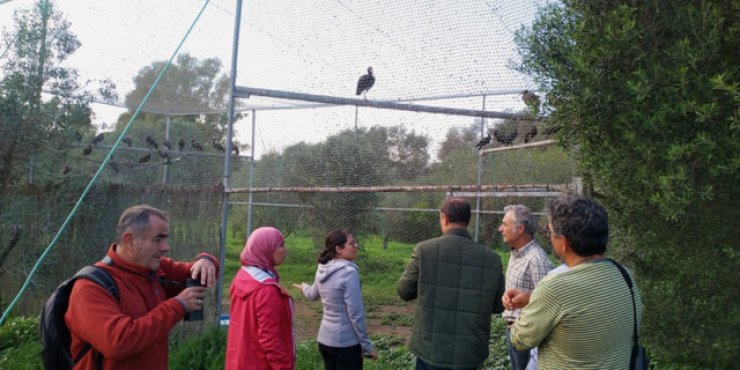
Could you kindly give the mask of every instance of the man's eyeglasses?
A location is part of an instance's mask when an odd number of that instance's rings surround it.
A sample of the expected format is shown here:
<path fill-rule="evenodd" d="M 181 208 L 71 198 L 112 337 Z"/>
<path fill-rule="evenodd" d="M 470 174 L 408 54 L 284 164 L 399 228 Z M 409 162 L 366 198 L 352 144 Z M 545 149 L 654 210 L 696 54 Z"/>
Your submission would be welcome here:
<path fill-rule="evenodd" d="M 549 225 L 545 225 L 544 227 L 540 228 L 540 229 L 545 235 L 550 236 L 553 231 L 549 228 Z"/>

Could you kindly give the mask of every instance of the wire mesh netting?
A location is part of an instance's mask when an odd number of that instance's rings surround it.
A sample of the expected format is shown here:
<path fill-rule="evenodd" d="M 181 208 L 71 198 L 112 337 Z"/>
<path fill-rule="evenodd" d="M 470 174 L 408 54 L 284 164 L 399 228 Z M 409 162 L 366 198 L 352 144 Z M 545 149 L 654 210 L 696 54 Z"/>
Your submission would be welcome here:
<path fill-rule="evenodd" d="M 228 226 L 234 234 L 245 236 L 247 227 L 276 226 L 285 232 L 306 231 L 319 242 L 331 228 L 350 227 L 360 236 L 413 243 L 439 234 L 437 209 L 447 193 L 439 187 L 491 185 L 538 188 L 573 183 L 575 159 L 559 147 L 546 146 L 480 155 L 476 143 L 490 133 L 489 148 L 552 140 L 553 131 L 523 99 L 536 84 L 510 67 L 517 62 L 514 32 L 549 1 L 376 1 L 244 2 L 236 65 L 236 85 L 318 95 L 461 109 L 515 113 L 517 119 L 485 119 L 468 116 L 322 104 L 269 97 L 237 98 L 233 140 L 228 144 L 228 105 L 235 12 L 234 1 L 211 1 L 130 127 L 86 200 L 33 285 L 38 297 L 44 297 L 60 282 L 82 266 L 98 260 L 112 241 L 117 218 L 126 207 L 144 202 L 173 212 L 173 257 L 187 260 L 202 250 L 218 255 L 226 148 L 232 144 L 229 188 L 263 188 L 255 194 L 232 193 Z M 13 196 L 3 196 L 2 230 L 11 230 L 14 224 L 32 225 L 8 260 L 21 262 L 3 268 L 11 278 L 2 287 L 3 298 L 15 293 L 32 266 L 132 118 L 205 2 L 201 1 L 148 1 L 70 0 L 50 4 L 61 17 L 34 23 L 38 1 L 17 0 L 0 4 L 2 78 L 40 67 L 21 44 L 32 38 L 17 33 L 19 21 L 50 28 L 44 45 L 59 45 L 69 31 L 79 39 L 79 46 L 53 55 L 42 67 L 56 72 L 39 86 L 42 92 L 39 113 L 15 121 L 3 110 L 1 148 L 20 148 L 11 154 Z M 540 212 L 547 197 L 499 193 L 470 202 L 480 210 L 471 230 L 482 243 L 497 246 L 496 230 L 503 205 L 521 202 Z M 92 110 L 78 116 L 57 114 L 54 107 L 73 107 L 82 91 Z M 357 81 L 372 66 L 376 84 L 358 97 Z M 317 188 L 398 187 L 390 191 L 319 192 Z M 28 299 L 21 307 L 23 312 L 39 312 L 41 302 Z M 75 77 L 75 85 L 65 90 L 60 75 Z"/>

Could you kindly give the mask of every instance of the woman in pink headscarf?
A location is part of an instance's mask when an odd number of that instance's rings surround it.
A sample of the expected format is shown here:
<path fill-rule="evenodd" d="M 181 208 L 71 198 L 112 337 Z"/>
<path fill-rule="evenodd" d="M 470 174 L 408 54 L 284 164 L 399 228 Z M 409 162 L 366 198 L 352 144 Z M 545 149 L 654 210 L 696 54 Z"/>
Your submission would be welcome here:
<path fill-rule="evenodd" d="M 283 236 L 279 230 L 271 227 L 262 227 L 252 233 L 240 257 L 242 266 L 232 282 L 230 290 L 231 302 L 228 340 L 225 369 L 230 370 L 295 370 L 295 347 L 293 331 L 293 311 L 292 298 L 279 284 L 280 275 L 274 267 L 285 263 L 287 250 Z"/>

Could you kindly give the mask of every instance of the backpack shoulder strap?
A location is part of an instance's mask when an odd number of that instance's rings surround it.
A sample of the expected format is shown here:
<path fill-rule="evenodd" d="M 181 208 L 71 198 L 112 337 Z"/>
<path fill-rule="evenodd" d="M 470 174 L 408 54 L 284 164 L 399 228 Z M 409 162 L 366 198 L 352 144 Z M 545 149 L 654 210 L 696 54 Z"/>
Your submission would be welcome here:
<path fill-rule="evenodd" d="M 92 281 L 107 290 L 120 302 L 119 292 L 115 281 L 111 275 L 103 268 L 96 266 L 85 266 L 80 271 L 75 274 L 74 279 L 83 278 Z"/>
<path fill-rule="evenodd" d="M 120 297 L 116 282 L 110 274 L 103 268 L 96 266 L 85 266 L 73 276 L 74 280 L 81 278 L 89 280 L 106 289 L 120 302 Z M 79 362 L 87 353 L 92 347 L 91 343 L 87 343 L 74 360 L 75 363 Z M 102 369 L 103 356 L 99 352 L 96 358 L 96 369 Z"/>

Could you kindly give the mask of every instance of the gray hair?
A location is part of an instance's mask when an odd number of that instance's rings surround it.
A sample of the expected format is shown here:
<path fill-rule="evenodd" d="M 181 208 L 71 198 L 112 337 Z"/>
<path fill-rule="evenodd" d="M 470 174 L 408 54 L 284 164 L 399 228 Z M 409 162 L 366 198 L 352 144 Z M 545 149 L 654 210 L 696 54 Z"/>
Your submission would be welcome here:
<path fill-rule="evenodd" d="M 122 242 L 122 237 L 125 232 L 130 230 L 135 236 L 139 235 L 150 226 L 150 215 L 156 216 L 168 222 L 170 221 L 168 213 L 153 207 L 146 205 L 136 205 L 125 210 L 119 219 L 117 227 L 117 241 L 118 243 Z"/>
<path fill-rule="evenodd" d="M 520 205 L 511 205 L 504 207 L 504 213 L 513 212 L 513 219 L 515 227 L 524 226 L 524 232 L 530 236 L 534 237 L 536 231 L 538 227 L 537 218 L 531 211 L 528 207 L 518 204 Z"/>

